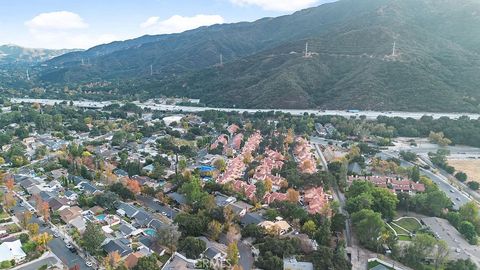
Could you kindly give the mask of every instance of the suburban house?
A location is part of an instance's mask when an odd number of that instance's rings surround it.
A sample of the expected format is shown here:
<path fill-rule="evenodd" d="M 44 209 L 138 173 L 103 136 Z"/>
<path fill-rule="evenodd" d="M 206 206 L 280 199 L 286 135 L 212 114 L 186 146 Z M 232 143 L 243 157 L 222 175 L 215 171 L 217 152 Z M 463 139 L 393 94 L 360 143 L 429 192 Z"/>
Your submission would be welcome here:
<path fill-rule="evenodd" d="M 77 206 L 72 206 L 74 207 L 69 207 L 62 210 L 59 212 L 61 220 L 68 224 L 77 217 L 80 216 L 81 218 L 82 214 L 82 209 Z"/>
<path fill-rule="evenodd" d="M 17 263 L 22 262 L 26 257 L 26 253 L 21 249 L 22 245 L 20 240 L 15 240 L 17 241 L 9 242 L 3 242 L 0 246 L 0 260 L 1 262 L 5 261 L 9 261 L 13 260 Z"/>

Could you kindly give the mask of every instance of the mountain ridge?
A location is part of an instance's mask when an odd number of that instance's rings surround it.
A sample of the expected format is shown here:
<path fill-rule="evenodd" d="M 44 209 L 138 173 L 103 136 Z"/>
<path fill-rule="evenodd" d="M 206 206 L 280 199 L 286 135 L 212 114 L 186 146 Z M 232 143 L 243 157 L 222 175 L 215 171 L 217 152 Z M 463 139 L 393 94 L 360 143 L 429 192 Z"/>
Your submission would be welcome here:
<path fill-rule="evenodd" d="M 210 26 L 171 35 L 149 36 L 121 43 L 96 47 L 72 57 L 68 54 L 47 61 L 48 68 L 38 70 L 39 77 L 43 82 L 79 85 L 83 82 L 108 80 L 117 83 L 115 87 L 118 95 L 131 95 L 141 98 L 165 95 L 199 98 L 208 105 L 256 108 L 350 108 L 386 110 L 424 110 L 429 111 L 452 110 L 479 111 L 480 81 L 477 75 L 480 71 L 480 29 L 471 26 L 480 23 L 480 3 L 469 0 L 453 1 L 443 0 L 341 0 L 276 18 L 266 18 L 251 22 Z M 308 41 L 313 57 L 305 59 L 301 56 Z M 79 55 L 86 56 L 101 52 L 89 59 L 89 65 L 81 65 Z M 220 55 L 224 58 L 223 68 L 218 66 Z M 396 42 L 396 55 L 391 53 Z"/>

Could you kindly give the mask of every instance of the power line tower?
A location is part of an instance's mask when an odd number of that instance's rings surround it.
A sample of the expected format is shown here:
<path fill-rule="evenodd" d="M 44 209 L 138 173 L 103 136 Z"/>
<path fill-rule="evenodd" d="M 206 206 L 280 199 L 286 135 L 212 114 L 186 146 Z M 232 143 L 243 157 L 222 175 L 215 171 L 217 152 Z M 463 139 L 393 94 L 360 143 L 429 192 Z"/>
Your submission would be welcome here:
<path fill-rule="evenodd" d="M 26 77 L 28 81 L 30 81 L 29 70 L 28 68 L 26 71 Z"/>
<path fill-rule="evenodd" d="M 220 65 L 219 63 L 220 67 L 223 67 L 223 54 L 220 54 Z"/>
<path fill-rule="evenodd" d="M 394 41 L 392 51 L 392 55 L 390 56 L 395 57 L 396 55 L 396 41 Z"/>
<path fill-rule="evenodd" d="M 153 65 L 150 65 L 150 76 L 153 76 Z"/>
<path fill-rule="evenodd" d="M 309 45 L 307 41 L 305 47 L 305 52 L 303 57 L 306 58 L 310 58 L 312 57 L 312 53 L 308 51 L 308 45 Z"/>

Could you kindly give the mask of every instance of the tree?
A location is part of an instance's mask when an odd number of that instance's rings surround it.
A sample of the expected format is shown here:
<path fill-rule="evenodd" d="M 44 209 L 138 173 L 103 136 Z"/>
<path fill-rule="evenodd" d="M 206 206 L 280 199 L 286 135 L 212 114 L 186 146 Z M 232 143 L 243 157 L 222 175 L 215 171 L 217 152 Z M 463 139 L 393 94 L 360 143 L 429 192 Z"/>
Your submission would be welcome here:
<path fill-rule="evenodd" d="M 141 187 L 138 181 L 130 179 L 128 179 L 127 182 L 127 186 L 130 191 L 136 195 L 140 193 L 141 191 Z"/>
<path fill-rule="evenodd" d="M 104 259 L 104 265 L 106 270 L 112 270 L 116 268 L 121 260 L 121 256 L 118 251 L 113 251 L 115 252 L 110 252 Z"/>
<path fill-rule="evenodd" d="M 213 240 L 217 241 L 222 231 L 222 224 L 216 220 L 212 220 L 208 225 L 208 231 L 210 236 Z"/>
<path fill-rule="evenodd" d="M 269 192 L 273 191 L 272 190 L 273 184 L 271 179 L 270 178 L 266 178 L 264 183 L 266 191 Z"/>
<path fill-rule="evenodd" d="M 227 243 L 231 243 L 240 241 L 241 237 L 241 233 L 240 229 L 236 226 L 230 226 L 226 234 L 226 239 Z"/>
<path fill-rule="evenodd" d="M 445 267 L 445 270 L 476 270 L 477 268 L 476 264 L 474 263 L 469 259 L 461 260 L 463 259 L 456 259 L 458 260 L 448 262 Z"/>
<path fill-rule="evenodd" d="M 445 262 L 449 253 L 449 248 L 446 242 L 442 240 L 438 241 L 437 240 L 436 247 L 433 253 L 434 264 L 435 270 L 438 270 Z"/>
<path fill-rule="evenodd" d="M 260 181 L 256 182 L 255 185 L 256 187 L 255 196 L 258 201 L 262 201 L 266 193 L 266 189 L 264 183 Z"/>
<path fill-rule="evenodd" d="M 32 241 L 33 241 L 38 245 L 36 246 L 43 248 L 41 249 L 46 249 L 46 247 L 47 243 L 53 239 L 53 238 L 49 233 L 45 232 L 40 234 L 39 234 L 33 237 L 32 236 Z"/>
<path fill-rule="evenodd" d="M 406 246 L 404 251 L 404 255 L 402 261 L 408 266 L 410 266 L 415 269 L 422 265 L 422 263 L 426 258 L 432 256 L 434 252 L 435 247 L 438 241 L 432 236 L 427 234 L 417 234 L 412 240 L 410 245 Z"/>
<path fill-rule="evenodd" d="M 39 214 L 42 216 L 43 216 L 44 221 L 47 222 L 50 218 L 50 208 L 48 202 L 44 201 L 45 202 L 42 202 L 39 210 Z"/>
<path fill-rule="evenodd" d="M 291 188 L 287 190 L 287 200 L 292 203 L 298 203 L 300 196 L 299 192 L 292 188 Z"/>
<path fill-rule="evenodd" d="M 480 223 L 479 210 L 475 202 L 471 201 L 459 207 L 459 214 L 461 218 L 461 220 L 465 220 L 468 221 L 473 224 L 476 225 Z"/>
<path fill-rule="evenodd" d="M 461 221 L 459 228 L 459 232 L 467 239 L 470 244 L 475 245 L 477 244 L 477 234 L 475 228 L 475 227 L 471 222 L 467 221 L 463 221 L 462 223 Z"/>
<path fill-rule="evenodd" d="M 382 217 L 388 220 L 392 220 L 395 215 L 398 202 L 397 196 L 393 193 L 387 189 L 375 187 L 372 191 L 373 202 L 372 209 L 373 210 L 382 214 Z"/>
<path fill-rule="evenodd" d="M 7 193 L 3 195 L 3 199 L 4 203 L 3 205 L 4 209 L 8 211 L 9 210 L 16 205 L 17 202 L 15 198 L 14 197 L 12 192 L 7 192 Z"/>
<path fill-rule="evenodd" d="M 345 229 L 346 223 L 346 216 L 343 214 L 338 213 L 334 215 L 331 220 L 331 227 L 332 231 L 337 232 L 341 232 Z"/>
<path fill-rule="evenodd" d="M 223 158 L 219 158 L 214 161 L 213 165 L 218 171 L 223 172 L 227 169 L 226 168 L 227 165 L 224 159 Z"/>
<path fill-rule="evenodd" d="M 174 251 L 175 253 L 178 243 L 178 241 L 180 237 L 180 233 L 175 225 L 168 225 L 166 226 L 160 227 L 157 231 L 155 239 L 156 244 L 160 246 L 164 246 L 168 248 L 169 252 L 173 253 Z"/>
<path fill-rule="evenodd" d="M 187 258 L 195 259 L 199 258 L 201 253 L 206 250 L 206 246 L 205 242 L 200 239 L 193 237 L 189 236 L 180 242 L 179 249 L 185 254 Z"/>
<path fill-rule="evenodd" d="M 407 160 L 405 161 L 413 162 L 417 160 L 417 155 L 415 153 L 408 151 L 400 151 L 400 155 L 402 159 Z"/>
<path fill-rule="evenodd" d="M 412 181 L 413 180 L 415 182 L 419 182 L 420 178 L 420 171 L 418 166 L 413 166 L 410 171 L 409 175 Z"/>
<path fill-rule="evenodd" d="M 310 220 L 309 220 L 305 222 L 302 227 L 302 231 L 308 235 L 308 236 L 313 237 L 313 236 L 316 232 L 317 231 L 317 227 L 314 221 Z"/>
<path fill-rule="evenodd" d="M 29 223 L 32 217 L 32 213 L 29 211 L 23 211 L 23 212 L 19 214 L 19 217 L 20 225 L 25 229 Z"/>
<path fill-rule="evenodd" d="M 437 144 L 441 146 L 446 146 L 451 144 L 452 142 L 451 140 L 445 137 L 443 132 L 440 132 L 436 133 L 432 131 L 431 130 L 429 137 L 430 141 Z"/>
<path fill-rule="evenodd" d="M 228 205 L 223 208 L 223 209 L 224 227 L 229 228 L 235 217 L 235 213 L 232 208 L 232 207 Z"/>
<path fill-rule="evenodd" d="M 370 249 L 376 250 L 378 245 L 378 241 L 377 240 L 381 233 L 385 228 L 385 223 L 381 218 L 381 214 L 373 211 L 369 209 L 364 209 L 358 212 L 357 212 L 352 215 L 352 223 L 354 224 L 357 235 L 359 240 L 361 244 Z"/>
<path fill-rule="evenodd" d="M 227 247 L 227 259 L 230 263 L 232 265 L 237 265 L 239 260 L 239 252 L 238 247 L 236 242 L 231 242 Z"/>
<path fill-rule="evenodd" d="M 480 184 L 479 183 L 474 181 L 471 181 L 466 184 L 468 185 L 470 189 L 475 190 L 479 190 L 480 186 Z"/>
<path fill-rule="evenodd" d="M 141 257 L 138 261 L 137 265 L 132 269 L 134 270 L 144 270 L 159 269 L 159 262 L 157 258 L 156 254 L 152 254 L 152 255 L 144 257 Z"/>
<path fill-rule="evenodd" d="M 12 177 L 8 177 L 5 182 L 5 186 L 6 186 L 8 191 L 11 192 L 13 191 L 14 187 L 14 181 Z"/>
<path fill-rule="evenodd" d="M 32 236 L 36 236 L 38 234 L 39 230 L 39 225 L 36 223 L 31 223 L 27 225 L 26 228 L 28 231 L 31 237 Z"/>
<path fill-rule="evenodd" d="M 101 245 L 105 239 L 105 235 L 104 235 L 100 224 L 95 223 L 91 222 L 87 222 L 85 231 L 83 235 L 83 245 L 85 249 L 85 250 L 94 255 L 99 254 L 101 247 Z"/>
<path fill-rule="evenodd" d="M 462 172 L 457 172 L 455 175 L 456 179 L 462 182 L 463 182 L 467 181 L 468 177 L 466 173 Z"/>

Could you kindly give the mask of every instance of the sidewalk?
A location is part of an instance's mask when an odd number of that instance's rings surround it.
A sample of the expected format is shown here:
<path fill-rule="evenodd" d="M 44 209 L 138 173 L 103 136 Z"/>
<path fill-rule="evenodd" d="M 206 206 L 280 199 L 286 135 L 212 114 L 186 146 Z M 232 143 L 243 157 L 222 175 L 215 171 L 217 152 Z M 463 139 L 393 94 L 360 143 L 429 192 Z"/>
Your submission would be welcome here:
<path fill-rule="evenodd" d="M 58 269 L 63 269 L 63 264 L 54 253 L 53 253 L 49 251 L 43 254 L 38 258 L 34 260 L 24 264 L 15 267 L 10 270 L 36 270 L 42 266 L 45 265 L 53 266 L 53 265 L 57 266 Z"/>

